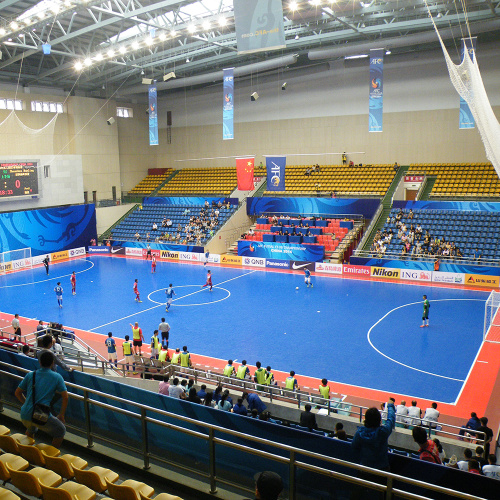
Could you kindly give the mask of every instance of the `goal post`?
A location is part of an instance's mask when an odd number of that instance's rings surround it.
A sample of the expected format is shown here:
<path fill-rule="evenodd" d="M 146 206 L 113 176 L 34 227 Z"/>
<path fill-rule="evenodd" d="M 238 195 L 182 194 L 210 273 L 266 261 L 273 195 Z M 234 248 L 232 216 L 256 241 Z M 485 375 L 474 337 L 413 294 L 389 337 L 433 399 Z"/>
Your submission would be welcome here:
<path fill-rule="evenodd" d="M 486 300 L 485 309 L 483 340 L 489 342 L 500 343 L 500 313 L 499 309 L 500 303 L 500 292 L 492 291 Z"/>
<path fill-rule="evenodd" d="M 32 269 L 32 260 L 31 247 L 13 250 L 0 253 L 0 274 L 4 274 L 16 271 L 28 269 Z"/>

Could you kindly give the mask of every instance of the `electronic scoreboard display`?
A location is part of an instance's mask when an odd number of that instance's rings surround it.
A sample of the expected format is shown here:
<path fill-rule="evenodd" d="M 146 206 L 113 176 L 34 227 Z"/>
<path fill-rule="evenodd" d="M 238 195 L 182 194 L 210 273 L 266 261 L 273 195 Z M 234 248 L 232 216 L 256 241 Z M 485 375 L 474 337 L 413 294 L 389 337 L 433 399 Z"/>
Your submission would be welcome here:
<path fill-rule="evenodd" d="M 31 196 L 38 195 L 38 173 L 37 162 L 13 162 L 11 163 L 0 163 L 0 200 L 6 198 L 22 196 Z"/>

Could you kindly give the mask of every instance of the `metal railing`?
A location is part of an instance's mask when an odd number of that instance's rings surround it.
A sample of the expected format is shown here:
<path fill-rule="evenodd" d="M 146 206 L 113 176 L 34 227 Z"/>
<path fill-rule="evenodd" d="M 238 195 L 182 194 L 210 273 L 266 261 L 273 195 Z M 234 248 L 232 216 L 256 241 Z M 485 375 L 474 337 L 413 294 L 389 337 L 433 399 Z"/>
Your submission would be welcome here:
<path fill-rule="evenodd" d="M 67 386 L 84 394 L 69 393 L 70 403 L 74 400 L 82 402 L 84 406 L 84 425 L 77 427 L 66 425 L 79 433 L 84 432 L 89 447 L 93 446 L 96 438 L 105 443 L 134 452 L 142 456 L 144 469 L 148 469 L 152 459 L 195 474 L 208 481 L 210 494 L 215 494 L 217 490 L 217 483 L 224 484 L 249 492 L 250 490 L 218 476 L 218 464 L 216 456 L 217 447 L 225 447 L 287 465 L 289 470 L 288 485 L 288 500 L 296 500 L 297 496 L 296 474 L 298 470 L 306 470 L 327 477 L 350 483 L 356 486 L 385 493 L 387 500 L 397 497 L 416 499 L 429 498 L 393 487 L 395 482 L 402 483 L 410 488 L 419 487 L 430 493 L 434 492 L 465 500 L 484 500 L 483 498 L 402 476 L 363 466 L 317 453 L 261 438 L 156 408 L 148 406 L 82 386 L 66 382 Z M 209 453 L 209 472 L 205 473 L 193 468 L 154 454 L 150 452 L 148 425 L 160 426 L 179 433 L 179 442 L 186 434 L 207 442 Z M 98 436 L 92 430 L 91 407 L 98 407 L 140 421 L 142 432 L 142 444 L 140 449 L 128 444 L 116 441 L 108 437 Z M 30 371 L 4 362 L 0 362 L 2 375 L 19 380 Z M 377 476 L 382 483 L 377 483 L 332 470 L 328 466 L 340 466 L 346 468 L 354 474 L 358 472 Z M 195 431 L 148 416 L 147 412 L 188 424 L 203 428 L 205 432 Z M 249 441 L 255 445 L 275 449 L 276 452 L 263 451 L 254 447 L 246 446 L 229 441 L 229 437 Z M 136 408 L 137 413 L 117 407 L 92 398 L 92 396 Z M 297 459 L 297 455 L 322 462 L 323 466 L 313 465 Z M 0 411 L 3 411 L 3 404 L 20 407 L 4 400 L 2 395 Z M 23 375 L 16 375 L 5 370 L 4 367 L 18 371 Z M 215 432 L 225 435 L 227 439 L 216 437 Z M 286 453 L 287 457 L 277 454 L 277 452 Z"/>

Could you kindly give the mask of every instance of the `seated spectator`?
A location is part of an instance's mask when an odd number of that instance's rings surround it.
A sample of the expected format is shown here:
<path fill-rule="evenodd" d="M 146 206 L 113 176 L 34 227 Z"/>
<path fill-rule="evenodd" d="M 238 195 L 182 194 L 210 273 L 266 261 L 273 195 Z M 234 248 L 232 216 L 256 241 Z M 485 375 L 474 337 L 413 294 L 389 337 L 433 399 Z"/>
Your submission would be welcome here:
<path fill-rule="evenodd" d="M 158 229 L 158 227 L 156 223 L 157 222 L 153 222 L 152 229 L 152 231 L 157 231 Z"/>
<path fill-rule="evenodd" d="M 179 378 L 175 377 L 171 386 L 170 384 L 169 391 L 169 396 L 174 398 L 181 399 L 185 399 L 186 397 L 183 387 L 179 384 Z"/>
<path fill-rule="evenodd" d="M 201 398 L 197 395 L 197 392 L 195 387 L 191 387 L 188 392 L 187 402 L 188 401 L 194 403 L 201 404 L 202 402 Z"/>
<path fill-rule="evenodd" d="M 495 464 L 497 461 L 496 456 L 497 455 L 491 454 L 489 455 L 488 456 L 488 464 L 483 466 L 482 469 L 482 473 L 487 477 L 489 477 L 495 479 L 500 480 L 500 465 Z"/>
<path fill-rule="evenodd" d="M 169 386 L 170 388 L 169 379 L 169 375 L 164 375 L 163 379 L 159 384 L 159 391 L 158 389 L 159 394 L 165 395 L 168 396 L 169 394 Z"/>
<path fill-rule="evenodd" d="M 381 426 L 381 414 L 377 408 L 369 408 L 365 413 L 364 426 L 358 428 L 353 438 L 352 445 L 352 449 L 355 457 L 360 464 L 365 466 L 388 471 L 390 467 L 387 454 L 388 450 L 388 439 L 395 425 L 395 415 L 394 398 L 390 398 L 386 405 L 388 416 L 385 423 Z"/>
<path fill-rule="evenodd" d="M 270 471 L 265 471 L 256 474 L 254 477 L 255 483 L 255 499 L 264 500 L 277 500 L 283 488 L 283 483 L 280 476 L 274 472 Z"/>
<path fill-rule="evenodd" d="M 24 344 L 22 348 L 22 354 L 26 356 L 30 356 L 30 346 L 26 344 Z"/>
<path fill-rule="evenodd" d="M 464 436 L 465 434 L 469 434 L 469 436 L 475 436 L 475 432 L 466 432 L 469 431 L 473 431 L 478 430 L 481 425 L 481 423 L 478 417 L 477 416 L 476 412 L 471 412 L 471 414 L 470 418 L 466 424 L 465 426 L 462 426 L 459 432 L 459 436 Z M 463 437 L 459 439 L 463 440 Z"/>
<path fill-rule="evenodd" d="M 344 430 L 343 424 L 342 422 L 338 422 L 335 424 L 335 428 L 333 436 L 336 437 L 338 437 L 338 434 L 339 432 Z"/>
<path fill-rule="evenodd" d="M 254 235 L 255 233 L 253 229 L 254 228 L 250 228 L 248 232 L 249 235 Z"/>
<path fill-rule="evenodd" d="M 403 399 L 400 404 L 401 405 L 397 405 L 396 410 L 396 427 L 407 427 L 407 423 L 408 407 L 406 407 L 406 403 Z"/>
<path fill-rule="evenodd" d="M 203 402 L 204 406 L 214 407 L 213 396 L 213 392 L 211 391 L 207 391 L 206 395 Z"/>
<path fill-rule="evenodd" d="M 248 412 L 246 407 L 244 406 L 242 398 L 238 398 L 237 402 L 233 407 L 232 412 L 233 410 L 233 413 L 246 416 Z"/>
<path fill-rule="evenodd" d="M 397 173 L 398 169 L 399 171 L 399 166 L 397 162 L 396 161 L 393 167 L 394 172 Z"/>
<path fill-rule="evenodd" d="M 316 418 L 315 414 L 311 412 L 311 406 L 310 404 L 306 404 L 304 408 L 304 411 L 301 412 L 300 419 L 300 424 L 301 426 L 309 428 L 310 429 L 308 430 L 317 429 L 317 425 Z"/>
<path fill-rule="evenodd" d="M 136 232 L 134 236 L 136 240 L 136 241 L 140 241 L 141 240 L 141 236 L 139 232 Z"/>
<path fill-rule="evenodd" d="M 434 438 L 433 441 L 435 444 L 438 450 L 440 459 L 441 459 L 441 463 L 445 463 L 444 462 L 446 458 L 446 454 L 443 448 L 439 439 L 438 438 Z"/>
<path fill-rule="evenodd" d="M 311 168 L 309 167 L 307 167 L 305 172 L 304 175 L 309 176 L 311 175 Z"/>
<path fill-rule="evenodd" d="M 263 411 L 259 416 L 259 420 L 262 420 L 268 422 L 270 418 L 270 412 L 268 411 Z"/>
<path fill-rule="evenodd" d="M 473 259 L 477 262 L 479 262 L 482 256 L 481 252 L 480 252 L 477 247 L 473 253 Z"/>
<path fill-rule="evenodd" d="M 334 437 L 335 438 L 340 440 L 347 441 L 347 435 L 345 431 L 345 430 L 342 429 L 338 431 Z"/>
<path fill-rule="evenodd" d="M 479 464 L 476 459 L 471 459 L 468 463 L 468 472 L 479 475 L 481 475 L 481 470 Z"/>
<path fill-rule="evenodd" d="M 478 461 L 481 468 L 481 470 L 483 466 L 487 464 L 487 460 L 484 457 L 484 450 L 481 446 L 477 446 L 475 450 L 475 455 L 473 458 Z"/>
<path fill-rule="evenodd" d="M 465 458 L 457 463 L 457 468 L 461 470 L 467 471 L 469 466 L 469 462 L 472 458 L 472 450 L 467 448 L 468 449 L 465 449 L 463 453 Z"/>
<path fill-rule="evenodd" d="M 426 461 L 438 464 L 442 464 L 439 454 L 439 450 L 434 441 L 428 439 L 426 430 L 422 427 L 414 427 L 412 431 L 412 435 L 415 442 L 420 446 L 418 451 L 420 460 Z"/>
<path fill-rule="evenodd" d="M 200 389 L 197 393 L 198 397 L 202 400 L 204 400 L 207 394 L 206 390 L 206 386 L 207 385 L 203 384 Z"/>
<path fill-rule="evenodd" d="M 434 429 L 437 427 L 437 423 L 439 415 L 440 415 L 439 411 L 437 411 L 437 403 L 433 402 L 431 405 L 431 407 L 426 409 L 422 422 L 422 425 Z"/>
<path fill-rule="evenodd" d="M 216 407 L 220 410 L 226 411 L 230 411 L 232 406 L 230 402 L 228 400 L 229 395 L 229 391 L 226 389 L 223 393 Z"/>
<path fill-rule="evenodd" d="M 166 227 L 167 225 L 167 219 L 165 216 L 162 221 L 161 227 L 162 225 L 162 227 Z"/>

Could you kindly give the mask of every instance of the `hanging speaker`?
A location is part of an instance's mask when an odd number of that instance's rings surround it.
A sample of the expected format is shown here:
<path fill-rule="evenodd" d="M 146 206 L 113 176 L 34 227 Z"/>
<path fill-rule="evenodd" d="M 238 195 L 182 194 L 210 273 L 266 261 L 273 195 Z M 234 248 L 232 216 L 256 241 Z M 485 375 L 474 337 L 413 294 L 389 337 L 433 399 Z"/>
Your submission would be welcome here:
<path fill-rule="evenodd" d="M 251 101 L 255 101 L 259 98 L 259 94 L 257 92 L 253 92 L 251 95 Z"/>
<path fill-rule="evenodd" d="M 115 119 L 112 117 L 111 117 L 107 119 L 107 124 L 109 125 L 113 125 L 111 124 L 115 123 Z"/>

